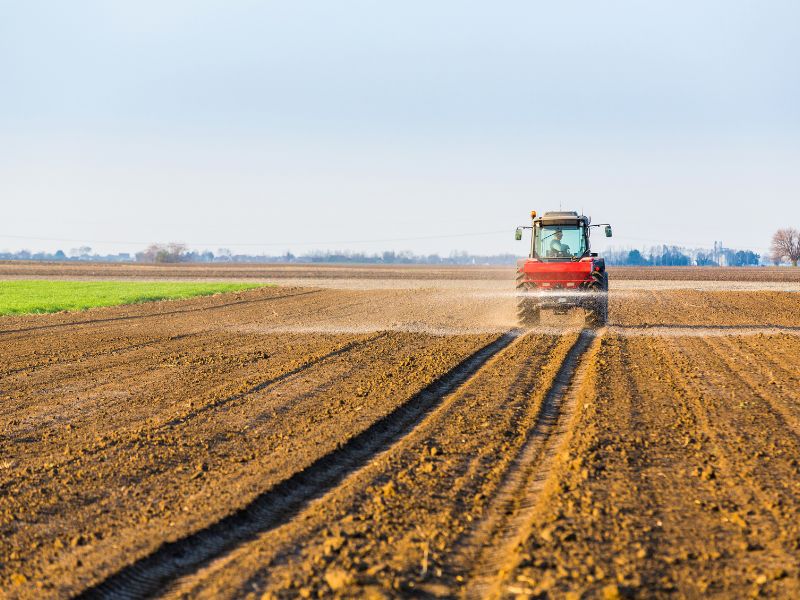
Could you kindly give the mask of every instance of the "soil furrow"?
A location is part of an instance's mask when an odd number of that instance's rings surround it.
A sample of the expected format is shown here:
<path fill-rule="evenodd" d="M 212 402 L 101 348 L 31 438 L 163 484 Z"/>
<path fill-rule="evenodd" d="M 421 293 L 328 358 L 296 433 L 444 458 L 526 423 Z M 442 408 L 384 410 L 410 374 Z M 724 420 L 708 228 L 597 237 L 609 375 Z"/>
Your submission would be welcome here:
<path fill-rule="evenodd" d="M 800 366 L 795 359 L 800 353 L 800 342 L 792 337 L 774 335 L 753 337 L 737 340 L 736 344 L 730 342 L 748 369 L 754 371 L 749 375 L 762 396 L 766 396 L 778 405 L 777 407 L 793 425 L 795 431 L 800 433 Z M 740 366 L 735 364 L 731 366 L 735 369 Z"/>
<path fill-rule="evenodd" d="M 124 341 L 121 346 L 107 348 L 93 352 L 84 352 L 72 353 L 69 357 L 53 356 L 58 351 L 51 347 L 50 354 L 46 357 L 47 363 L 36 362 L 32 364 L 25 361 L 31 361 L 31 356 L 22 356 L 19 352 L 15 358 L 19 359 L 14 363 L 8 363 L 12 368 L 0 373 L 0 378 L 5 378 L 24 371 L 34 372 L 38 370 L 55 367 L 64 367 L 75 363 L 113 355 L 117 355 L 165 342 L 164 338 L 159 338 L 131 344 Z M 100 343 L 108 344 L 108 341 L 104 340 Z M 24 367 L 16 365 L 24 362 Z"/>
<path fill-rule="evenodd" d="M 243 391 L 211 402 L 178 417 L 174 418 L 159 426 L 168 428 L 182 425 L 191 419 L 209 411 L 216 410 L 229 403 L 241 400 L 249 395 L 265 391 L 270 387 L 282 382 L 322 363 L 332 358 L 339 357 L 348 352 L 357 348 L 363 347 L 386 336 L 386 332 L 382 332 L 375 335 L 367 336 L 366 338 L 349 341 L 339 347 L 319 356 L 313 358 L 296 367 L 264 381 Z"/>
<path fill-rule="evenodd" d="M 774 411 L 770 400 L 763 397 L 743 380 L 740 372 L 730 366 L 724 353 L 706 340 L 693 340 L 681 347 L 679 351 L 690 360 L 705 367 L 704 377 L 692 380 L 700 391 L 702 401 L 696 405 L 706 413 L 709 431 L 720 441 L 720 448 L 747 479 L 751 488 L 761 497 L 761 501 L 778 520 L 786 517 L 785 508 L 800 508 L 800 485 L 794 479 L 800 473 L 795 456 L 800 455 L 800 443 L 781 413 Z M 783 470 L 794 485 L 774 486 L 774 480 Z"/>
<path fill-rule="evenodd" d="M 696 374 L 687 378 L 684 385 L 691 390 L 692 406 L 701 425 L 701 433 L 713 447 L 717 460 L 711 469 L 706 468 L 699 473 L 701 477 L 734 481 L 728 491 L 731 502 L 715 505 L 722 513 L 722 519 L 739 527 L 745 540 L 741 547 L 750 555 L 738 565 L 743 572 L 739 581 L 716 582 L 711 578 L 704 580 L 707 588 L 734 583 L 744 587 L 751 583 L 751 593 L 765 594 L 769 589 L 784 589 L 787 584 L 797 592 L 797 580 L 783 580 L 790 573 L 798 574 L 800 538 L 796 517 L 800 512 L 800 489 L 797 484 L 797 460 L 791 457 L 798 455 L 797 442 L 781 434 L 783 421 L 772 410 L 768 402 L 760 398 L 748 388 L 745 394 L 738 372 L 729 369 L 718 350 L 706 341 L 692 339 L 679 346 L 671 340 L 665 340 L 669 349 L 664 352 L 673 359 L 680 357 L 689 363 L 675 367 L 679 372 Z M 794 451 L 786 452 L 784 446 L 791 446 Z"/>
<path fill-rule="evenodd" d="M 180 410 L 181 417 L 201 409 L 206 403 L 224 402 L 243 396 L 240 382 L 257 381 L 249 387 L 257 389 L 259 385 L 279 378 L 308 364 L 314 364 L 327 355 L 334 356 L 344 348 L 354 348 L 353 343 L 365 336 L 327 337 L 305 340 L 301 347 L 305 356 L 300 362 L 282 351 L 282 347 L 293 339 L 289 336 L 272 338 L 261 336 L 249 339 L 225 336 L 223 340 L 210 337 L 195 339 L 189 345 L 168 343 L 134 360 L 96 365 L 90 378 L 78 368 L 66 376 L 81 379 L 83 384 L 75 386 L 56 385 L 64 381 L 57 379 L 34 395 L 14 386 L 5 391 L 7 395 L 28 400 L 9 405 L 8 411 L 1 411 L 9 421 L 10 426 L 0 440 L 32 434 L 36 431 L 66 424 L 76 427 L 101 412 L 107 412 L 121 403 L 127 403 L 132 398 L 142 399 L 155 396 L 160 401 L 150 405 L 153 409 L 140 411 L 136 419 L 153 418 L 189 402 L 189 410 Z M 225 372 L 225 382 L 215 382 L 221 371 Z M 105 422 L 105 427 L 121 425 L 112 419 Z"/>
<path fill-rule="evenodd" d="M 162 352 L 167 346 L 191 337 L 200 337 L 202 341 L 194 345 L 206 345 L 211 338 L 217 344 L 222 336 L 240 344 L 242 336 L 235 331 L 226 331 L 224 322 L 217 321 L 198 327 L 199 322 L 182 318 L 157 324 L 162 331 L 173 328 L 175 333 L 131 344 L 132 334 L 128 331 L 120 336 L 119 324 L 112 323 L 100 330 L 88 330 L 80 328 L 71 331 L 36 334 L 36 344 L 25 346 L 33 350 L 24 355 L 14 340 L 0 340 L 0 353 L 6 345 L 11 345 L 9 352 L 19 360 L 27 361 L 26 366 L 16 368 L 7 375 L 25 371 L 26 384 L 31 387 L 45 383 L 50 386 L 62 379 L 54 379 L 52 368 L 67 369 L 67 379 L 81 377 L 87 369 L 95 370 L 94 360 L 109 356 L 118 356 L 123 359 L 115 363 L 106 360 L 102 365 L 104 370 L 114 369 L 125 360 L 135 360 L 148 357 L 147 353 L 132 357 L 124 355 L 147 347 Z M 236 329 L 241 330 L 257 326 L 258 334 L 266 334 L 294 319 L 305 319 L 309 311 L 305 303 L 306 299 L 301 297 L 298 301 L 285 305 L 279 314 L 273 310 L 272 319 L 279 318 L 279 323 L 270 327 L 264 325 L 265 315 L 263 309 L 258 306 L 247 307 L 247 312 L 239 311 L 235 316 Z M 110 340 L 105 338 L 110 334 L 114 335 L 117 342 L 124 346 L 95 352 L 76 352 L 76 348 L 108 346 Z M 333 307 L 338 314 L 346 303 L 336 303 L 325 312 L 330 313 Z M 351 304 L 363 309 L 366 299 Z M 82 369 L 68 369 L 76 366 L 80 362 Z M 39 378 L 31 378 L 29 374 L 38 374 Z M 187 332 L 186 324 L 191 328 Z"/>
<path fill-rule="evenodd" d="M 504 482 L 490 503 L 486 515 L 468 538 L 463 540 L 456 564 L 464 565 L 458 570 L 470 573 L 464 592 L 467 598 L 481 598 L 496 595 L 510 558 L 525 533 L 525 528 L 538 501 L 545 482 L 549 475 L 558 449 L 565 437 L 576 401 L 576 393 L 585 375 L 585 367 L 580 369 L 580 361 L 597 335 L 602 337 L 603 331 L 583 330 L 566 356 L 540 408 L 534 427 L 504 477 Z"/>
<path fill-rule="evenodd" d="M 401 436 L 447 394 L 466 380 L 484 363 L 513 340 L 515 334 L 506 334 L 477 352 L 414 397 L 332 452 L 319 459 L 309 467 L 277 485 L 234 514 L 192 535 L 164 545 L 155 553 L 138 561 L 81 594 L 82 598 L 141 598 L 152 594 L 166 586 L 168 582 L 199 568 L 204 563 L 263 532 L 275 527 L 295 515 L 310 501 L 336 485 L 349 473 L 365 463 L 372 456 Z"/>
<path fill-rule="evenodd" d="M 774 378 L 770 380 L 774 385 L 768 387 L 758 381 L 757 372 L 763 368 L 755 356 L 746 354 L 734 344 L 728 340 L 715 340 L 716 343 L 706 342 L 709 347 L 723 364 L 729 377 L 733 378 L 738 377 L 741 382 L 745 384 L 750 393 L 756 396 L 769 406 L 774 416 L 795 439 L 800 442 L 800 420 L 795 412 L 790 409 L 787 403 L 796 406 L 800 395 L 796 392 L 787 394 L 782 390 L 778 389 L 777 382 Z M 791 356 L 784 356 L 784 361 L 791 361 Z"/>
<path fill-rule="evenodd" d="M 781 522 L 770 508 L 759 502 L 757 486 L 742 468 L 742 460 L 730 449 L 731 440 L 727 431 L 728 427 L 712 409 L 713 402 L 726 399 L 727 394 L 708 380 L 707 362 L 714 353 L 702 352 L 693 356 L 689 350 L 698 340 L 686 339 L 679 345 L 672 340 L 665 340 L 659 344 L 658 351 L 662 358 L 665 374 L 675 388 L 684 391 L 681 395 L 697 426 L 694 433 L 684 440 L 684 444 L 703 455 L 702 464 L 687 473 L 705 482 L 713 492 L 695 503 L 704 510 L 695 521 L 699 524 L 708 521 L 708 512 L 717 513 L 723 534 L 710 530 L 707 545 L 680 557 L 685 563 L 682 568 L 678 560 L 672 569 L 694 583 L 696 593 L 712 595 L 737 589 L 752 593 L 766 591 L 750 586 L 758 577 L 751 574 L 753 568 L 770 573 L 772 564 L 789 564 L 789 556 L 778 540 L 781 530 Z M 704 561 L 716 563 L 716 573 L 710 572 L 702 565 Z M 677 579 L 673 583 L 678 586 L 682 580 Z"/>
<path fill-rule="evenodd" d="M 146 431 L 148 436 L 158 435 L 159 431 L 170 430 L 180 426 L 184 426 L 191 420 L 211 410 L 236 402 L 240 402 L 249 395 L 262 392 L 326 361 L 358 348 L 362 348 L 372 342 L 379 340 L 385 333 L 341 342 L 335 339 L 332 349 L 326 344 L 313 350 L 299 365 L 293 360 L 276 364 L 264 374 L 278 373 L 255 385 L 235 394 L 223 395 L 211 394 L 209 402 L 204 403 L 199 395 L 190 404 L 190 408 L 181 412 L 177 417 L 154 415 L 148 418 L 145 428 L 131 431 L 130 435 L 103 440 L 98 444 L 76 448 L 71 452 L 39 464 L 34 460 L 27 460 L 27 475 L 33 482 L 44 475 L 45 480 L 48 471 L 54 468 L 62 471 L 80 462 L 82 453 L 97 454 L 107 452 L 115 446 L 123 447 L 127 451 L 136 452 L 135 441 Z M 12 442 L 26 432 L 16 429 L 13 435 L 0 436 L 0 445 Z M 16 456 L 17 460 L 24 460 L 26 452 L 19 452 Z M 71 428 L 79 424 L 76 419 L 69 419 Z M 0 478 L 0 490 L 7 483 Z M 181 394 L 185 395 L 190 390 L 182 389 Z M 192 408 L 194 404 L 199 404 L 199 408 Z M 35 451 L 41 454 L 41 446 Z M 53 411 L 51 406 L 46 409 Z"/>
<path fill-rule="evenodd" d="M 785 328 L 795 331 L 800 325 L 796 308 L 798 300 L 797 293 L 773 291 L 742 291 L 732 294 L 726 291 L 660 290 L 636 293 L 633 297 L 616 298 L 611 294 L 615 326 L 656 327 L 680 327 L 693 326 L 704 327 L 747 326 L 757 328 Z"/>
<path fill-rule="evenodd" d="M 121 356 L 137 350 L 166 344 L 197 336 L 218 336 L 223 333 L 218 323 L 190 331 L 159 337 L 136 343 L 130 343 L 132 335 L 128 334 L 117 337 L 114 341 L 123 344 L 119 347 L 105 348 L 111 340 L 104 338 L 110 332 L 119 332 L 118 324 L 112 323 L 103 330 L 88 330 L 79 328 L 66 335 L 62 332 L 43 333 L 37 336 L 37 344 L 33 346 L 33 353 L 16 352 L 17 362 L 26 362 L 25 366 L 15 368 L 3 374 L 5 376 L 24 371 L 35 372 L 60 367 L 70 367 L 79 362 L 83 364 L 84 369 L 93 368 L 90 361 L 108 356 Z M 240 327 L 263 323 L 264 313 L 257 310 L 249 320 L 242 319 L 243 314 L 236 316 Z M 293 316 L 302 318 L 308 312 L 301 306 L 292 311 L 294 304 L 290 304 L 281 315 L 282 321 Z M 74 349 L 88 346 L 104 348 L 96 352 L 81 352 Z M 43 376 L 52 384 L 52 375 L 47 371 Z M 9 342 L 9 340 L 0 340 L 0 348 Z M 167 324 L 163 322 L 162 327 L 166 328 Z M 80 370 L 73 376 L 79 376 Z"/>
<path fill-rule="evenodd" d="M 135 377 L 141 367 L 133 366 L 136 362 L 149 364 L 146 368 L 151 369 L 169 360 L 172 353 L 179 353 L 185 356 L 206 355 L 215 347 L 216 352 L 239 354 L 246 352 L 245 340 L 251 346 L 258 346 L 265 335 L 278 326 L 265 327 L 263 323 L 265 315 L 257 311 L 245 319 L 247 313 L 237 315 L 237 329 L 245 329 L 255 324 L 260 324 L 258 333 L 246 334 L 225 330 L 220 323 L 198 330 L 186 332 L 184 322 L 159 323 L 159 329 L 174 328 L 177 333 L 147 343 L 131 345 L 127 351 L 132 353 L 114 352 L 83 356 L 76 361 L 54 361 L 52 357 L 59 357 L 56 344 L 66 344 L 69 349 L 91 345 L 103 344 L 102 334 L 81 335 L 73 330 L 68 336 L 61 332 L 57 335 L 40 335 L 36 337 L 35 351 L 40 360 L 47 360 L 44 365 L 30 364 L 30 370 L 22 369 L 24 378 L 19 381 L 4 379 L 5 393 L 25 397 L 27 389 L 36 392 L 28 395 L 40 402 L 39 397 L 48 390 L 58 392 L 57 386 L 73 380 L 84 380 L 84 387 L 73 386 L 68 392 L 78 392 L 88 388 L 98 392 L 101 384 L 97 379 L 103 374 L 112 385 L 120 384 L 125 376 L 123 370 L 133 371 Z M 295 318 L 304 318 L 308 313 L 304 298 L 283 308 L 280 316 L 281 322 Z M 341 308 L 341 304 L 334 304 L 335 313 Z M 188 345 L 184 341 L 188 338 L 194 338 Z M 87 370 L 93 374 L 91 378 L 86 377 Z M 101 360 L 109 355 L 114 358 Z M 20 403 L 15 403 L 13 407 L 18 408 Z M 203 364 L 195 360 L 195 365 Z"/>
<path fill-rule="evenodd" d="M 178 367 L 176 357 L 181 354 L 209 355 L 209 346 L 224 347 L 224 342 L 217 337 L 207 336 L 189 341 L 184 336 L 178 339 L 168 338 L 154 346 L 144 345 L 136 350 L 143 350 L 127 356 L 110 355 L 93 357 L 98 361 L 80 361 L 80 364 L 60 365 L 55 372 L 50 371 L 37 373 L 32 377 L 27 375 L 23 381 L 8 381 L 4 393 L 20 399 L 4 411 L 9 419 L 14 419 L 17 413 L 25 414 L 33 425 L 49 425 L 58 420 L 49 406 L 50 402 L 72 403 L 74 398 L 85 393 L 100 397 L 106 389 L 121 388 L 131 390 L 135 388 L 143 373 L 151 374 L 162 367 Z M 227 341 L 245 353 L 247 349 L 241 338 L 230 337 Z M 33 412 L 37 406 L 46 407 L 47 417 L 43 420 Z M 259 346 L 260 340 L 250 340 L 249 347 Z M 177 374 L 173 372 L 168 375 L 173 378 Z M 204 366 L 198 362 L 195 367 Z"/>

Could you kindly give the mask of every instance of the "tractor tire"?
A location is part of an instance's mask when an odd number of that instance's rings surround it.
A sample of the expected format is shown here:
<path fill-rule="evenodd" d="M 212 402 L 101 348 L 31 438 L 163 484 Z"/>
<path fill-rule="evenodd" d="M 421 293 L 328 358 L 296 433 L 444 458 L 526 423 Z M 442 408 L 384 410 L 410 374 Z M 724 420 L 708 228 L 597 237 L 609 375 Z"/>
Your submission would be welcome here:
<path fill-rule="evenodd" d="M 518 314 L 518 319 L 521 326 L 528 327 L 539 325 L 541 320 L 541 310 L 536 301 L 528 299 L 521 299 L 519 302 L 517 314 Z"/>
<path fill-rule="evenodd" d="M 522 292 L 518 300 L 517 313 L 519 324 L 524 327 L 530 327 L 538 325 L 541 319 L 541 309 L 537 298 L 525 297 L 531 290 L 531 284 L 524 281 L 524 274 L 518 271 L 516 288 L 517 292 Z"/>
<path fill-rule="evenodd" d="M 608 318 L 607 300 L 598 300 L 593 303 L 594 304 L 589 310 L 586 320 L 587 326 L 595 328 L 602 327 L 606 325 Z"/>
<path fill-rule="evenodd" d="M 607 273 L 603 273 L 602 279 L 591 286 L 589 293 L 594 296 L 589 303 L 586 319 L 587 326 L 592 327 L 602 327 L 606 325 L 608 320 L 608 277 Z"/>

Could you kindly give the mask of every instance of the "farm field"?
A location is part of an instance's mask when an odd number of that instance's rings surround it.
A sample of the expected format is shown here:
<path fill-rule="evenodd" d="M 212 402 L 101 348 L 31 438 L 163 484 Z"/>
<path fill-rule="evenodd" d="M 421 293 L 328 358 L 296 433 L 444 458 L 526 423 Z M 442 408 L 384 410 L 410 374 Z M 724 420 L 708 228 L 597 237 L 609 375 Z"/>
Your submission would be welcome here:
<path fill-rule="evenodd" d="M 551 319 L 525 331 L 516 324 L 512 268 L 343 267 L 238 265 L 158 267 L 2 263 L 0 278 L 49 277 L 274 281 L 277 286 L 195 298 L 67 313 L 0 317 L 0 598 L 130 597 L 205 598 L 390 597 L 799 597 L 800 585 L 800 279 L 789 269 L 612 270 L 608 326 L 587 330 L 579 313 Z"/>
<path fill-rule="evenodd" d="M 123 278 L 146 279 L 230 279 L 241 281 L 252 279 L 265 280 L 335 280 L 338 285 L 349 280 L 386 281 L 400 280 L 441 281 L 507 281 L 508 266 L 495 266 L 319 264 L 312 265 L 291 263 L 277 264 L 222 263 L 132 264 L 81 262 L 0 261 L 0 280 L 19 278 L 44 278 L 119 279 Z M 787 267 L 608 267 L 612 278 L 618 281 L 643 280 L 739 282 L 787 282 L 800 283 L 800 269 Z"/>

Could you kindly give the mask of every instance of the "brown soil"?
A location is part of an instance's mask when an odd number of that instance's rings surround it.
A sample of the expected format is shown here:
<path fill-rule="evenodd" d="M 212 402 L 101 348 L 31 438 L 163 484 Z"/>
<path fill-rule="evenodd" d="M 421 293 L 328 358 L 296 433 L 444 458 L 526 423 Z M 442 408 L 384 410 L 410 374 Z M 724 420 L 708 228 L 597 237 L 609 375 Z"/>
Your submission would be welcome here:
<path fill-rule="evenodd" d="M 797 517 L 800 506 L 800 438 L 797 382 L 800 376 L 795 359 L 800 348 L 798 340 L 781 336 L 678 339 L 606 337 L 592 362 L 592 373 L 582 391 L 567 450 L 549 481 L 548 491 L 516 557 L 516 566 L 505 579 L 505 593 L 602 596 L 693 597 L 799 596 L 800 527 Z"/>
<path fill-rule="evenodd" d="M 667 328 L 672 326 L 683 327 L 687 326 L 728 328 L 747 327 L 773 327 L 800 328 L 800 294 L 792 292 L 746 291 L 706 291 L 684 290 L 650 291 L 638 290 L 634 292 L 622 293 L 617 297 L 612 293 L 610 297 L 610 318 L 613 325 L 626 328 L 641 327 Z"/>
<path fill-rule="evenodd" d="M 800 282 L 800 269 L 789 267 L 644 267 L 616 267 L 609 267 L 610 276 L 614 279 L 621 280 L 658 280 L 681 281 L 700 281 L 707 280 L 715 281 L 780 282 Z"/>
<path fill-rule="evenodd" d="M 240 301 L 225 296 L 186 302 L 93 311 L 76 316 L 3 320 L 6 332 L 0 339 L 3 372 L 0 501 L 3 540 L 0 575 L 5 586 L 18 581 L 13 596 L 38 583 L 57 596 L 87 586 L 158 545 L 202 527 L 247 503 L 252 497 L 313 462 L 416 393 L 474 351 L 496 338 L 496 334 L 443 336 L 389 331 L 360 334 L 269 334 L 269 325 L 290 323 L 300 315 L 332 320 L 345 310 L 365 311 L 371 298 L 325 291 L 315 294 L 273 288 L 239 295 Z M 243 333 L 237 330 L 256 324 L 267 332 Z"/>
<path fill-rule="evenodd" d="M 596 332 L 583 330 L 580 315 L 571 315 L 554 326 L 523 332 L 513 331 L 513 298 L 466 295 L 432 285 L 416 289 L 354 289 L 273 288 L 188 300 L 0 320 L 0 597 L 25 598 L 114 595 L 188 597 L 446 596 L 663 597 L 795 597 L 800 594 L 800 341 L 796 293 L 663 291 L 611 294 L 611 325 Z"/>

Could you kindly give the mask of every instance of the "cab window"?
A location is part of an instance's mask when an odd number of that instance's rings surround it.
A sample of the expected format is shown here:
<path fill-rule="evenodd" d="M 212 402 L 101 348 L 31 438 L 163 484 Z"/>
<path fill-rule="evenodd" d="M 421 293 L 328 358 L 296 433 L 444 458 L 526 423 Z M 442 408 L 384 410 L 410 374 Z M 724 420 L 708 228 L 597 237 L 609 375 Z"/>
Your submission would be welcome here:
<path fill-rule="evenodd" d="M 540 226 L 536 231 L 535 254 L 541 258 L 570 258 L 582 256 L 586 249 L 586 244 L 584 228 L 579 226 Z"/>

